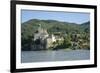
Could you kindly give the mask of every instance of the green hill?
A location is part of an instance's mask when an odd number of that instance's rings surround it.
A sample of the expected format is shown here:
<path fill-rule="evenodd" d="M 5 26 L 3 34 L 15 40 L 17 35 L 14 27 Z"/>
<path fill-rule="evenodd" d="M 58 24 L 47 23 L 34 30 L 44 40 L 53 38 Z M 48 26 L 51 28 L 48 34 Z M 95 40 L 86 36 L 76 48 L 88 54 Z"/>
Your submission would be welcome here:
<path fill-rule="evenodd" d="M 28 43 L 32 43 L 30 42 L 31 40 L 33 37 L 35 31 L 36 33 L 37 28 L 38 29 L 40 23 L 42 25 L 40 26 L 44 29 L 47 29 L 48 33 L 51 34 L 55 34 L 57 32 L 61 32 L 62 35 L 66 34 L 81 33 L 85 32 L 89 34 L 90 24 L 90 22 L 89 21 L 82 24 L 78 24 L 74 23 L 64 22 L 53 20 L 42 20 L 36 19 L 32 19 L 30 20 L 25 22 L 21 24 L 21 32 L 22 46 L 23 48 L 23 45 L 27 44 L 28 45 L 30 44 Z"/>

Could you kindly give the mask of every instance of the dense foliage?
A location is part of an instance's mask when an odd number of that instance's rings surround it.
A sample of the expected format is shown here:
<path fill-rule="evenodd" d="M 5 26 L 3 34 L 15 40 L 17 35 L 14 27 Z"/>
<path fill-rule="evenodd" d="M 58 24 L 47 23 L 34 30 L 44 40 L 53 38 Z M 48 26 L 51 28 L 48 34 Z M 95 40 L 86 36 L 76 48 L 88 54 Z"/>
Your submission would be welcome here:
<path fill-rule="evenodd" d="M 64 40 L 63 44 L 58 45 L 57 47 L 61 47 L 62 46 L 64 48 L 72 48 L 72 49 L 76 47 L 74 45 L 73 47 L 71 43 L 74 42 L 74 43 L 73 45 L 78 42 L 77 48 L 82 49 L 87 48 L 85 49 L 90 49 L 90 44 L 89 46 L 90 42 L 90 23 L 89 21 L 82 24 L 78 24 L 65 22 L 62 22 L 54 20 L 42 20 L 36 19 L 32 19 L 28 21 L 21 24 L 21 39 L 22 43 L 21 41 L 22 46 L 22 50 L 30 50 L 31 48 L 31 46 L 30 45 L 35 43 L 32 41 L 34 37 L 34 33 L 35 33 L 39 26 L 39 24 L 43 25 L 41 27 L 45 29 L 47 29 L 48 33 L 51 34 L 56 34 L 56 32 L 60 32 L 60 36 L 61 34 L 64 38 Z M 54 43 L 54 45 L 57 44 L 57 43 L 58 42 Z M 79 35 L 79 36 L 77 35 L 78 33 Z"/>

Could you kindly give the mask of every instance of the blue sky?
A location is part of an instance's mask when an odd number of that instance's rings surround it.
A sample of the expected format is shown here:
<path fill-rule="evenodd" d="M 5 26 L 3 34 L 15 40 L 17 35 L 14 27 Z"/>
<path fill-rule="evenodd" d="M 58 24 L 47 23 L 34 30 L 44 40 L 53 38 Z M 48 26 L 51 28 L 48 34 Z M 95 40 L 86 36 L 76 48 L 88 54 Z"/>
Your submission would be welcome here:
<path fill-rule="evenodd" d="M 21 10 L 21 18 L 22 22 L 21 20 L 22 23 L 27 21 L 31 19 L 35 19 L 46 20 L 56 20 L 66 22 L 76 23 L 79 24 L 86 22 L 90 20 L 90 14 L 89 13 L 85 13 L 71 12 L 64 12 L 58 11 L 60 12 L 56 11 L 58 12 L 50 11 L 42 11 L 28 10 Z"/>

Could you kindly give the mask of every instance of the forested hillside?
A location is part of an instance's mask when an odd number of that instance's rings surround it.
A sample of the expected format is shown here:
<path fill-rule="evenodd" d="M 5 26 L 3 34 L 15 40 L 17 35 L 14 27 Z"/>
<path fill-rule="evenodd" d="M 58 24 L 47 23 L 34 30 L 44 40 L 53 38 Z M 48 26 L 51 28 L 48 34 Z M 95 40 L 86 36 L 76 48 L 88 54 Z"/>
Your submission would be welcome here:
<path fill-rule="evenodd" d="M 49 34 L 55 34 L 56 32 L 60 32 L 62 36 L 66 34 L 70 35 L 71 36 L 73 34 L 80 34 L 81 39 L 83 40 L 84 38 L 85 42 L 84 40 L 85 43 L 88 42 L 88 47 L 85 48 L 89 48 L 89 44 L 90 40 L 89 42 L 90 32 L 90 22 L 88 21 L 84 23 L 80 24 L 66 22 L 62 22 L 54 20 L 42 20 L 36 19 L 32 19 L 30 20 L 25 22 L 21 24 L 21 33 L 22 45 L 22 49 L 25 50 L 29 50 L 30 44 L 32 44 L 32 38 L 34 38 L 34 36 L 33 36 L 37 29 L 38 29 L 40 23 L 42 25 L 40 26 L 44 29 L 46 29 Z M 82 48 L 84 48 L 83 46 Z"/>

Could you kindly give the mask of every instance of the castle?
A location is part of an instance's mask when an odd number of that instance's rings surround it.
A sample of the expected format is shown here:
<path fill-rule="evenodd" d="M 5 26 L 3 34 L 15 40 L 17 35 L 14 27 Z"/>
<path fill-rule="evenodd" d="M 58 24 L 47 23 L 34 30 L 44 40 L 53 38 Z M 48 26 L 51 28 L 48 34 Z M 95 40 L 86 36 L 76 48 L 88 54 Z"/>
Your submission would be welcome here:
<path fill-rule="evenodd" d="M 33 42 L 34 40 L 34 45 L 32 46 L 32 50 L 45 50 L 49 48 L 53 48 L 54 46 L 54 44 L 52 44 L 58 40 L 59 41 L 64 40 L 63 37 L 56 36 L 53 34 L 48 34 L 47 30 L 42 28 L 41 29 L 41 24 L 39 24 L 39 26 L 38 30 L 34 33 L 34 37 Z"/>

